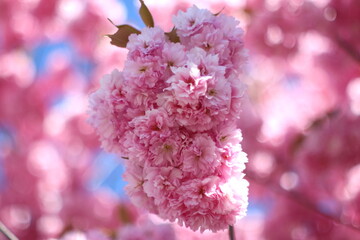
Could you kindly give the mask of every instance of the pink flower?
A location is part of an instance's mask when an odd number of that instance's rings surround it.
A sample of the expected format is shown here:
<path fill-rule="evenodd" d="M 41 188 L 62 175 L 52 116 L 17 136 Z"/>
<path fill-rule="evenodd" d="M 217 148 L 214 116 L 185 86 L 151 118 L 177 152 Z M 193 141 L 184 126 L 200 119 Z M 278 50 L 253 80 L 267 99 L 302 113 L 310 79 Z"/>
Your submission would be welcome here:
<path fill-rule="evenodd" d="M 155 224 L 149 220 L 145 219 L 141 219 L 136 225 L 127 225 L 121 228 L 118 232 L 117 240 L 160 240 L 164 239 L 169 240 L 175 240 L 176 238 L 175 234 L 170 224 Z"/>
<path fill-rule="evenodd" d="M 216 169 L 217 171 L 218 176 L 225 180 L 229 179 L 230 178 L 235 175 L 241 174 L 245 168 L 245 163 L 247 163 L 247 157 L 246 153 L 244 153 L 240 145 L 238 144 L 234 146 L 229 145 L 219 149 L 219 154 L 221 157 L 221 166 Z"/>
<path fill-rule="evenodd" d="M 183 142 L 180 136 L 177 132 L 171 132 L 169 136 L 170 137 L 162 138 L 154 138 L 151 143 L 149 150 L 152 154 L 150 161 L 156 166 L 166 166 L 170 165 L 174 166 L 178 164 L 178 160 L 181 148 L 182 148 Z"/>
<path fill-rule="evenodd" d="M 180 106 L 192 105 L 196 105 L 199 101 L 201 97 L 205 95 L 207 88 L 207 83 L 211 76 L 201 76 L 198 67 L 192 64 L 188 67 L 178 68 L 173 68 L 174 75 L 166 81 L 171 85 L 166 90 L 172 91 L 174 98 Z"/>
<path fill-rule="evenodd" d="M 212 122 L 213 119 L 212 119 L 204 105 L 201 102 L 194 106 L 187 105 L 183 107 L 179 106 L 176 106 L 175 111 L 176 109 L 175 115 L 175 119 L 177 123 L 181 126 L 185 127 L 189 130 L 194 132 L 198 131 L 203 132 L 201 131 L 206 131 L 208 130 L 215 125 L 216 125 L 216 122 Z"/>
<path fill-rule="evenodd" d="M 203 9 L 198 9 L 194 4 L 194 6 L 190 8 L 185 12 L 179 11 L 177 15 L 173 17 L 173 22 L 175 26 L 180 37 L 185 37 L 190 36 L 198 32 L 204 25 L 213 21 L 214 16 L 208 11 Z M 182 42 L 184 42 L 183 39 Z"/>
<path fill-rule="evenodd" d="M 205 230 L 210 229 L 215 232 L 222 229 L 227 228 L 229 224 L 231 225 L 235 223 L 238 216 L 245 216 L 241 209 L 245 209 L 247 205 L 247 199 L 242 197 L 239 206 L 238 204 L 240 199 L 236 199 L 236 196 L 232 193 L 232 189 L 223 185 L 218 177 L 209 177 L 202 180 L 191 180 L 183 183 L 181 187 L 177 191 L 180 197 L 179 201 L 182 204 L 178 206 L 182 214 L 179 219 L 179 223 L 191 228 L 194 231 L 198 229 L 202 232 Z M 241 187 L 243 184 L 239 181 L 240 185 L 241 193 L 247 192 L 247 188 Z M 244 181 L 242 182 L 246 183 L 248 182 Z"/>
<path fill-rule="evenodd" d="M 229 144 L 232 146 L 240 145 L 239 144 L 243 138 L 240 129 L 237 128 L 235 124 L 230 124 L 228 125 L 223 126 L 225 125 L 220 126 L 215 130 L 216 136 L 215 135 L 217 145 L 223 147 Z"/>
<path fill-rule="evenodd" d="M 130 164 L 126 164 L 127 166 L 127 170 L 124 174 L 123 176 L 124 180 L 128 182 L 128 184 L 125 188 L 132 202 L 133 203 L 137 206 L 141 208 L 147 207 L 146 208 L 146 209 L 153 213 L 157 213 L 158 212 L 157 207 L 154 203 L 154 200 L 147 196 L 147 195 L 144 191 L 144 186 L 145 178 L 143 175 L 143 167 Z M 132 160 L 128 160 L 126 161 L 130 161 Z"/>
<path fill-rule="evenodd" d="M 226 77 L 233 73 L 239 73 L 243 71 L 244 65 L 247 55 L 244 49 L 243 36 L 243 30 L 236 26 L 240 23 L 235 18 L 220 14 L 217 16 L 210 14 L 210 12 L 199 9 L 195 6 L 191 7 L 185 13 L 180 11 L 177 16 L 172 18 L 182 43 L 190 50 L 191 48 L 198 47 L 203 49 L 211 54 L 218 55 L 219 59 L 219 65 L 226 67 Z"/>
<path fill-rule="evenodd" d="M 166 42 L 163 49 L 162 54 L 162 62 L 168 67 L 183 67 L 186 62 L 186 58 L 187 52 L 185 51 L 185 47 L 179 43 L 170 43 Z"/>
<path fill-rule="evenodd" d="M 210 115 L 214 117 L 216 120 L 216 122 L 220 122 L 224 120 L 224 119 L 230 112 L 230 107 L 232 99 L 231 92 L 231 83 L 227 82 L 225 78 L 220 78 L 216 80 L 214 84 L 209 84 L 205 98 L 203 103 L 205 108 L 207 108 Z"/>
<path fill-rule="evenodd" d="M 224 77 L 225 71 L 226 70 L 224 66 L 219 65 L 219 58 L 218 54 L 211 54 L 204 50 L 204 49 L 198 47 L 194 47 L 188 52 L 187 56 L 189 60 L 198 67 L 202 76 L 223 77 Z M 211 81 L 212 84 L 214 84 L 214 81 Z"/>
<path fill-rule="evenodd" d="M 229 51 L 227 48 L 229 47 L 229 39 L 227 39 L 225 35 L 224 37 L 223 29 L 221 28 L 216 27 L 212 25 L 208 25 L 203 27 L 201 33 L 192 36 L 188 45 L 192 47 L 198 47 L 204 50 L 209 53 L 213 54 L 217 54 Z"/>
<path fill-rule="evenodd" d="M 182 170 L 188 173 L 191 173 L 198 177 L 207 176 L 212 175 L 217 166 L 220 164 L 219 158 L 216 154 L 214 141 L 206 134 L 198 134 L 193 137 L 192 142 L 187 148 L 183 150 L 182 155 L 182 159 L 183 165 Z"/>
<path fill-rule="evenodd" d="M 144 28 L 140 35 L 133 34 L 129 36 L 129 41 L 127 45 L 127 49 L 129 50 L 128 59 L 134 61 L 138 60 L 145 61 L 149 61 L 151 62 L 160 60 L 162 55 L 161 54 L 165 41 L 164 31 L 157 27 L 152 28 Z"/>
<path fill-rule="evenodd" d="M 147 196 L 154 198 L 155 204 L 164 206 L 169 205 L 168 201 L 172 199 L 175 190 L 180 186 L 182 181 L 183 175 L 182 171 L 178 168 L 172 167 L 148 167 L 144 170 L 145 180 L 143 185 L 144 189 L 144 192 L 146 192 Z"/>
<path fill-rule="evenodd" d="M 164 73 L 165 69 L 157 62 L 135 61 L 128 60 L 125 64 L 124 69 L 124 74 L 125 74 L 129 84 L 136 90 L 136 88 L 142 89 L 145 88 L 154 88 L 161 83 L 162 77 Z"/>
<path fill-rule="evenodd" d="M 104 77 L 101 82 L 101 86 L 99 90 L 91 94 L 90 99 L 89 116 L 90 114 L 89 123 L 96 128 L 100 136 L 102 147 L 108 151 L 117 152 L 119 151 L 117 144 L 119 141 L 119 137 L 125 132 L 127 125 L 124 121 L 118 121 L 118 117 L 124 118 L 128 103 L 125 97 L 126 92 L 123 88 L 125 81 L 122 74 L 115 69 L 111 74 Z"/>
<path fill-rule="evenodd" d="M 231 18 L 216 16 L 205 10 L 201 10 L 194 6 L 186 12 L 181 12 L 173 19 L 180 39 L 180 43 L 171 43 L 160 28 L 145 28 L 140 35 L 131 35 L 127 46 L 129 52 L 121 80 L 116 88 L 108 87 L 99 90 L 100 101 L 95 101 L 103 112 L 93 105 L 93 124 L 99 131 L 102 142 L 115 139 L 114 144 L 126 158 L 125 164 L 127 169 L 123 178 L 130 183 L 125 188 L 131 200 L 139 207 L 143 207 L 167 220 L 176 221 L 194 230 L 211 230 L 215 232 L 235 223 L 237 217 L 245 215 L 247 204 L 247 186 L 242 174 L 247 158 L 241 147 L 242 135 L 236 124 L 239 117 L 243 86 L 238 76 L 239 71 L 244 64 L 244 60 L 236 56 L 243 56 L 242 30 L 237 29 L 237 22 Z M 118 124 L 109 126 L 104 123 L 99 124 L 100 119 Z M 117 97 L 115 101 L 109 100 L 110 90 Z M 239 191 L 233 183 L 237 181 L 241 186 Z M 117 126 L 121 126 L 121 132 L 117 132 Z M 109 115 L 107 120 L 104 115 Z M 96 95 L 91 96 L 96 99 Z"/>
<path fill-rule="evenodd" d="M 144 116 L 140 116 L 133 119 L 128 125 L 133 129 L 133 133 L 137 138 L 138 143 L 143 144 L 141 145 L 147 146 L 151 143 L 153 138 L 164 138 L 168 137 L 171 133 L 170 128 L 173 124 L 172 119 L 168 116 L 167 112 L 162 109 L 153 109 L 146 112 Z"/>
<path fill-rule="evenodd" d="M 239 82 L 237 78 L 233 75 L 228 78 L 229 82 L 231 82 L 231 100 L 230 109 L 229 113 L 230 117 L 234 118 L 238 118 L 240 117 L 243 95 L 244 97 L 246 87 L 245 86 L 243 83 Z"/>

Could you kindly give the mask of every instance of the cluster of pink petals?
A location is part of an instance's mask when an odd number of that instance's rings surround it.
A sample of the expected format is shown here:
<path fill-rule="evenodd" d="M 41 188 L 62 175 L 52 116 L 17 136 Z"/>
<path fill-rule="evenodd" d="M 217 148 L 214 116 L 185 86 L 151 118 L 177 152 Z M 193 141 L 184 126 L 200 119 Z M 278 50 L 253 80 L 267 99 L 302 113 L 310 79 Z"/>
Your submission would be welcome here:
<path fill-rule="evenodd" d="M 239 77 L 245 64 L 246 56 L 243 44 L 243 32 L 235 19 L 222 14 L 216 15 L 193 6 L 185 12 L 180 12 L 172 19 L 180 39 L 179 43 L 171 42 L 162 30 L 157 27 L 143 29 L 140 35 L 131 34 L 126 48 L 130 51 L 122 73 L 116 70 L 102 79 L 100 88 L 90 96 L 90 123 L 97 129 L 103 148 L 108 151 L 117 153 L 124 157 L 127 170 L 124 177 L 128 184 L 126 190 L 132 200 L 137 206 L 146 208 L 151 212 L 171 221 L 175 221 L 192 229 L 203 231 L 208 229 L 214 231 L 222 230 L 235 223 L 236 219 L 245 215 L 247 206 L 248 182 L 242 178 L 247 158 L 241 147 L 242 136 L 237 124 L 243 92 L 243 84 Z"/>

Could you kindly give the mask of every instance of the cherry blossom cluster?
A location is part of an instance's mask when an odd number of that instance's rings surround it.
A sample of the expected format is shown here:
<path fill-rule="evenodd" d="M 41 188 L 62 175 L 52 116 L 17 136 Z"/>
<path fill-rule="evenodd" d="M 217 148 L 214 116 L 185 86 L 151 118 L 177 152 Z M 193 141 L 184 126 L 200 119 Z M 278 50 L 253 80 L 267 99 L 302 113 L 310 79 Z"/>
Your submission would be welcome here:
<path fill-rule="evenodd" d="M 240 105 L 244 88 L 240 76 L 245 63 L 246 55 L 243 44 L 243 32 L 235 19 L 222 14 L 216 15 L 193 6 L 185 12 L 180 12 L 173 19 L 179 41 L 171 41 L 161 28 L 156 27 L 143 29 L 140 34 L 132 34 L 126 47 L 129 51 L 123 72 L 116 70 L 102 79 L 100 88 L 90 96 L 90 122 L 97 130 L 103 147 L 108 151 L 118 153 L 125 158 L 126 172 L 124 177 L 128 182 L 126 189 L 133 202 L 139 207 L 143 207 L 167 220 L 175 221 L 194 230 L 220 230 L 234 224 L 237 218 L 246 215 L 248 184 L 243 178 L 243 172 L 247 158 L 241 147 L 242 135 L 236 124 L 240 111 Z"/>

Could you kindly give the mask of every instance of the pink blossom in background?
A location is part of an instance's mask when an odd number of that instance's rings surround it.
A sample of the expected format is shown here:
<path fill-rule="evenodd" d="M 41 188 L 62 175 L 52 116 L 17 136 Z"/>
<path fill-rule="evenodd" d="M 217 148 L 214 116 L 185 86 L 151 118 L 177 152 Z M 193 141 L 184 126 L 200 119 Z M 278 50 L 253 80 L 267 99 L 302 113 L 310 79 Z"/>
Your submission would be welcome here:
<path fill-rule="evenodd" d="M 157 224 L 153 223 L 150 219 L 142 219 L 140 218 L 137 223 L 136 225 L 128 225 L 120 229 L 118 235 L 117 239 L 120 240 L 131 240 L 140 239 L 138 240 L 146 239 L 153 240 L 164 239 L 175 240 L 176 238 L 174 231 L 171 225 L 166 223 L 162 224 Z"/>
<path fill-rule="evenodd" d="M 61 238 L 59 239 L 64 240 L 109 240 L 110 238 L 104 234 L 98 231 L 95 230 L 91 231 L 91 230 L 87 233 L 86 233 L 79 231 L 72 231 L 68 232 Z"/>
<path fill-rule="evenodd" d="M 91 170 L 97 144 L 96 138 L 92 136 L 92 130 L 85 122 L 84 100 L 90 87 L 76 66 L 68 52 L 57 50 L 51 52 L 42 67 L 38 60 L 32 58 L 36 53 L 38 47 L 42 45 L 54 45 L 68 37 L 68 29 L 74 22 L 63 22 L 63 13 L 62 4 L 66 5 L 70 1 L 34 2 L 3 1 L 1 5 L 0 44 L 0 63 L 2 71 L 0 75 L 1 105 L 0 109 L 1 161 L 0 220 L 20 239 L 45 239 L 57 237 L 68 228 L 79 228 L 119 226 L 115 211 L 120 201 L 112 195 L 103 191 L 91 192 L 86 186 L 91 176 Z M 108 24 L 104 21 L 94 23 L 100 28 L 96 32 L 101 32 Z M 105 14 L 97 9 L 96 15 Z M 76 8 L 86 4 L 78 2 Z M 86 205 L 88 209 L 80 208 Z"/>
<path fill-rule="evenodd" d="M 175 234 L 170 224 L 158 224 L 154 223 L 149 219 L 143 217 L 138 219 L 136 223 L 132 224 L 127 224 L 121 227 L 116 234 L 116 239 L 121 240 L 136 240 L 149 239 L 154 240 L 167 239 L 172 240 L 176 239 Z M 107 240 L 114 239 L 109 232 L 94 229 L 90 229 L 85 232 L 76 230 L 70 231 L 64 234 L 59 240 Z"/>

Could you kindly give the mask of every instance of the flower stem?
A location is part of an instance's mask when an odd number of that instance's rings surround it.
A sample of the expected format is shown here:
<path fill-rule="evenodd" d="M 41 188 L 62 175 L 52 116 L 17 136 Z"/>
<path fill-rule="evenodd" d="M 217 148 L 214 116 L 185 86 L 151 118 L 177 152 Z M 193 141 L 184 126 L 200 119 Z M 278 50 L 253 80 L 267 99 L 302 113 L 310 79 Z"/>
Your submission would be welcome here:
<path fill-rule="evenodd" d="M 3 224 L 0 220 L 0 231 L 3 235 L 7 237 L 8 240 L 18 240 L 18 238 Z"/>
<path fill-rule="evenodd" d="M 229 239 L 231 240 L 235 240 L 235 236 L 234 227 L 230 225 L 229 226 Z"/>

